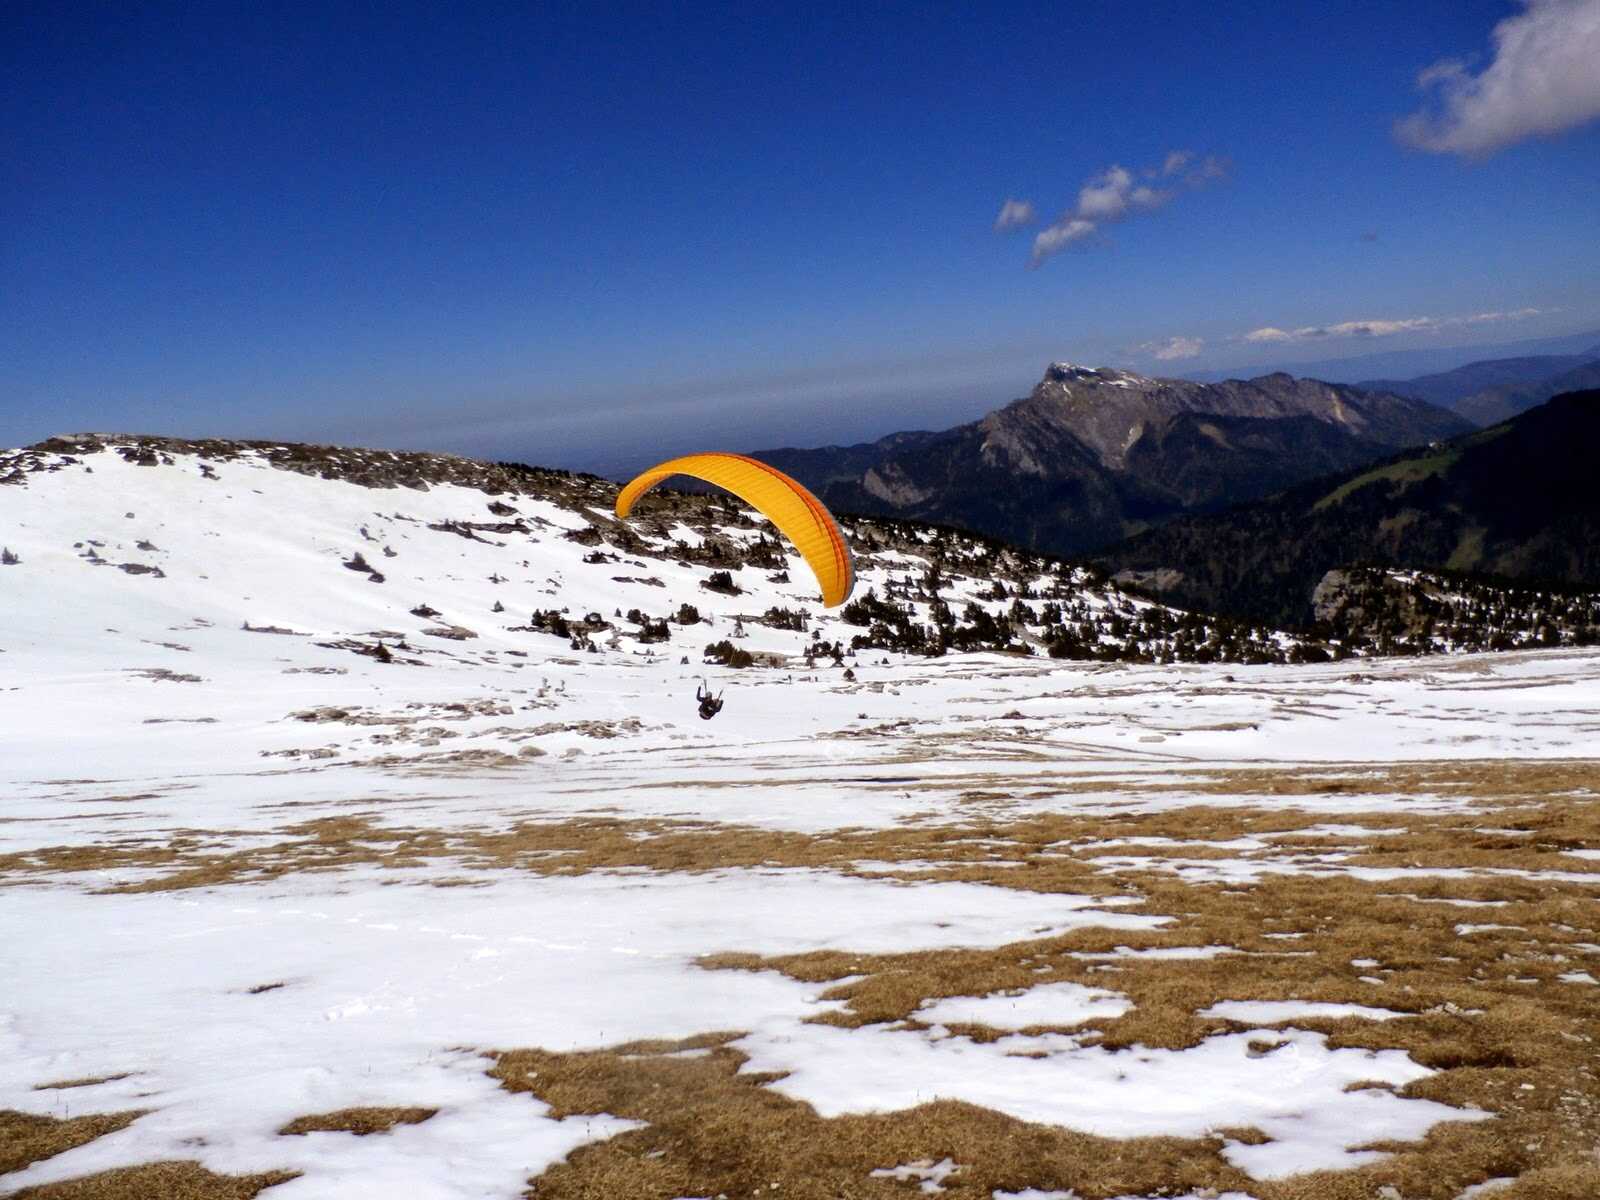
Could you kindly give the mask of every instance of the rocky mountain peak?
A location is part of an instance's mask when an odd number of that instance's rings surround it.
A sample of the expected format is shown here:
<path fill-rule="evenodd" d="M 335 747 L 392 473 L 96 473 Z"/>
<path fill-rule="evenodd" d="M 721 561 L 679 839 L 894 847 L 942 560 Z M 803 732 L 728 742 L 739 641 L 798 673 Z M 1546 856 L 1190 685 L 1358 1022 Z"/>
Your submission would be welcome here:
<path fill-rule="evenodd" d="M 1030 394 L 969 423 L 945 431 L 843 450 L 765 451 L 763 459 L 793 474 L 828 503 L 846 511 L 890 513 L 958 525 L 1060 553 L 1078 553 L 1113 541 L 1181 512 L 1207 509 L 1256 498 L 1308 478 L 1374 461 L 1399 449 L 1468 431 L 1469 423 L 1425 402 L 1280 374 L 1209 384 L 1180 379 L 1146 377 L 1126 370 L 1054 361 Z"/>
<path fill-rule="evenodd" d="M 1040 386 L 1051 384 L 1097 384 L 1123 387 L 1150 382 L 1143 377 L 1121 369 L 1101 367 L 1097 368 L 1059 360 L 1048 365 Z"/>

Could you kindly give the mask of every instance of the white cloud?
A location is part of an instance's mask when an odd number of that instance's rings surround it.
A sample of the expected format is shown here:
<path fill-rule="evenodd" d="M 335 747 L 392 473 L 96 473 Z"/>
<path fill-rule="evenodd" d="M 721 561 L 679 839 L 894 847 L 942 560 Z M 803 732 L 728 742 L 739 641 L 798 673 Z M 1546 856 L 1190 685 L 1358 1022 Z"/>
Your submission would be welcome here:
<path fill-rule="evenodd" d="M 1362 320 L 1345 322 L 1312 331 L 1310 336 L 1356 337 L 1387 336 L 1399 333 L 1433 329 L 1439 327 L 1441 321 L 1428 317 L 1417 318 Z"/>
<path fill-rule="evenodd" d="M 1080 189 L 1078 203 L 1073 215 L 1078 218 L 1102 222 L 1118 219 L 1126 215 L 1130 209 L 1150 210 L 1159 207 L 1172 197 L 1172 193 L 1155 189 L 1145 185 L 1135 185 L 1132 174 L 1122 167 L 1114 165 Z"/>
<path fill-rule="evenodd" d="M 1050 256 L 1087 237 L 1103 225 L 1122 220 L 1136 213 L 1152 211 L 1165 205 L 1178 194 L 1170 188 L 1157 188 L 1135 182 L 1135 173 L 1116 163 L 1086 181 L 1080 189 L 1075 205 L 1035 237 L 1030 265 L 1037 266 Z M 1167 178 L 1181 174 L 1181 185 L 1191 189 L 1201 187 L 1226 173 L 1224 161 L 1210 155 L 1195 165 L 1196 155 L 1189 150 L 1175 150 L 1168 153 L 1161 166 L 1144 169 L 1137 174 L 1144 179 Z M 1002 212 L 1003 219 L 1012 202 L 1008 201 Z"/>
<path fill-rule="evenodd" d="M 1366 337 L 1384 337 L 1402 333 L 1432 332 L 1454 326 L 1518 320 L 1552 310 L 1527 307 L 1522 309 L 1443 317 L 1422 317 L 1352 320 L 1324 326 L 1306 326 L 1288 330 L 1273 326 L 1261 327 L 1241 335 L 1239 340 L 1252 343 L 1271 343 L 1294 342 L 1329 338 Z"/>
<path fill-rule="evenodd" d="M 1196 337 L 1172 336 L 1161 340 L 1142 344 L 1139 348 L 1158 360 L 1167 361 L 1193 358 L 1200 354 L 1204 345 L 1203 339 Z"/>
<path fill-rule="evenodd" d="M 1100 175 L 1093 178 L 1080 189 L 1076 213 L 1077 217 L 1095 220 L 1113 219 L 1120 216 L 1126 211 L 1128 192 L 1132 185 L 1132 177 L 1128 171 L 1114 164 Z"/>
<path fill-rule="evenodd" d="M 1524 0 L 1526 10 L 1496 24 L 1491 36 L 1495 46 L 1494 60 L 1475 76 L 1458 60 L 1442 60 L 1418 74 L 1418 89 L 1435 94 L 1435 104 L 1396 123 L 1395 134 L 1403 143 L 1428 152 L 1483 156 L 1530 137 L 1552 135 L 1600 117 L 1600 0 Z"/>
<path fill-rule="evenodd" d="M 1033 262 L 1036 263 L 1094 232 L 1097 227 L 1094 222 L 1075 218 L 1069 219 L 1064 218 L 1036 235 L 1033 248 Z"/>
<path fill-rule="evenodd" d="M 1474 324 L 1507 320 L 1517 320 L 1547 312 L 1559 311 L 1554 309 L 1542 309 L 1531 307 L 1524 308 L 1503 312 L 1488 312 L 1475 314 L 1459 318 L 1459 323 Z"/>
<path fill-rule="evenodd" d="M 1008 198 L 1002 206 L 993 227 L 996 232 L 1010 232 L 1034 224 L 1038 217 L 1034 206 L 1030 200 Z"/>

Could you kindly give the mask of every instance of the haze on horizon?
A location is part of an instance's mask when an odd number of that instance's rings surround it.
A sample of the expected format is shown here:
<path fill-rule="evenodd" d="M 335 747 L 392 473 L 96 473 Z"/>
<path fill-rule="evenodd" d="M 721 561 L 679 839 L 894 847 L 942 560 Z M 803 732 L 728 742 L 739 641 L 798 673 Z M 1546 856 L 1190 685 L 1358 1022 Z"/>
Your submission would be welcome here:
<path fill-rule="evenodd" d="M 1225 3 L 1158 20 L 1110 3 L 957 12 L 839 6 L 778 15 L 732 6 L 451 12 L 424 4 L 332 13 L 319 6 L 10 8 L 0 19 L 7 178 L 0 209 L 0 444 L 84 429 L 349 442 L 599 469 L 692 448 L 841 443 L 969 419 L 1025 392 L 1054 358 L 1177 376 L 1338 359 L 1377 351 L 1500 344 L 1600 328 L 1600 240 L 1592 236 L 1600 146 L 1600 0 L 1433 0 L 1371 11 L 1283 10 Z"/>

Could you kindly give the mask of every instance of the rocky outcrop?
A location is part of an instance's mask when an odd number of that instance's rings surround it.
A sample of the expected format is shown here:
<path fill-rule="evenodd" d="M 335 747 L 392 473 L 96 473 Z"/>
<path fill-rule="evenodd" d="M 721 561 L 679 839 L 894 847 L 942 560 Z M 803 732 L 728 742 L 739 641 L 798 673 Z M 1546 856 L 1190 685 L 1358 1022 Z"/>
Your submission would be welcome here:
<path fill-rule="evenodd" d="M 0 453 L 0 482 L 24 483 L 31 472 L 58 470 L 84 456 L 110 449 L 126 461 L 143 466 L 172 465 L 176 454 L 198 458 L 201 472 L 211 478 L 216 465 L 249 457 L 277 469 L 379 489 L 406 488 L 423 491 L 436 484 L 451 484 L 475 489 L 492 496 L 538 488 L 542 491 L 566 491 L 608 506 L 615 487 L 595 476 L 507 463 L 493 463 L 440 453 L 399 451 L 252 440 L 192 439 L 137 434 L 83 433 L 57 436 L 22 450 Z"/>

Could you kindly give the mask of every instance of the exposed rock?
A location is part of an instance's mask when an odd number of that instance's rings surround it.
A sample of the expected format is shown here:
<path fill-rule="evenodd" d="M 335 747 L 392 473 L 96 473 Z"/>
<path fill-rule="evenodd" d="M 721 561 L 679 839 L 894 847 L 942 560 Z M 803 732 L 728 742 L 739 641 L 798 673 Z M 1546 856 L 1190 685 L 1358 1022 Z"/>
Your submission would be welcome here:
<path fill-rule="evenodd" d="M 1180 586 L 1184 577 L 1182 572 L 1171 568 L 1147 569 L 1149 570 L 1127 569 L 1117 572 L 1112 578 L 1114 583 L 1142 591 L 1158 593 Z"/>
<path fill-rule="evenodd" d="M 423 628 L 420 632 L 425 635 L 449 640 L 461 641 L 478 638 L 477 633 L 465 627 L 457 625 L 437 625 Z"/>
<path fill-rule="evenodd" d="M 902 468 L 892 461 L 867 470 L 862 478 L 862 487 L 865 492 L 896 508 L 903 508 L 923 503 L 933 497 L 931 489 L 917 487 L 909 479 Z"/>
<path fill-rule="evenodd" d="M 128 673 L 137 675 L 143 678 L 155 681 L 198 683 L 205 682 L 201 676 L 193 674 L 175 672 L 165 668 L 145 668 L 141 669 L 129 669 Z"/>

